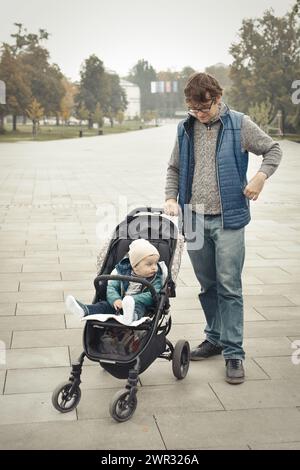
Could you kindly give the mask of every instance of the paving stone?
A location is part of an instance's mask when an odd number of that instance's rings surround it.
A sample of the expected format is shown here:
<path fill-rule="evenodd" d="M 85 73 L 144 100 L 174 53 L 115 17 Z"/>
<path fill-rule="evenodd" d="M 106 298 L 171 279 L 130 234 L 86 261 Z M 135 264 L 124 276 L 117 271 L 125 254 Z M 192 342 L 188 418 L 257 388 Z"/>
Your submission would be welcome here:
<path fill-rule="evenodd" d="M 295 305 L 300 306 L 300 294 L 292 293 L 286 295 L 287 299 Z"/>
<path fill-rule="evenodd" d="M 172 385 L 145 386 L 138 389 L 138 407 L 135 413 L 137 415 L 152 415 L 159 413 L 173 414 L 175 412 L 186 409 L 186 403 L 189 402 L 189 409 L 194 411 L 207 410 L 218 410 L 223 408 L 209 386 L 204 383 L 200 384 L 196 387 L 190 387 L 185 385 L 183 381 L 178 381 Z M 78 419 L 85 419 L 108 417 L 108 408 L 110 401 L 116 392 L 115 390 L 87 390 L 78 407 Z M 180 397 L 184 396 L 184 400 Z"/>
<path fill-rule="evenodd" d="M 56 281 L 61 280 L 60 272 L 56 272 L 32 273 L 27 273 L 21 272 L 23 273 L 10 273 L 0 274 L 0 281 L 5 278 L 11 280 L 26 281 Z"/>
<path fill-rule="evenodd" d="M 82 290 L 70 289 L 63 291 L 64 299 L 65 300 L 68 295 L 72 295 L 83 303 L 87 304 L 91 304 L 93 300 L 95 292 L 95 289 L 91 286 L 90 290 Z"/>
<path fill-rule="evenodd" d="M 295 306 L 296 307 L 256 307 L 256 310 L 263 315 L 264 318 L 268 320 L 283 320 L 296 319 L 300 319 L 300 305 L 299 307 Z"/>
<path fill-rule="evenodd" d="M 293 283 L 294 281 L 292 276 L 288 273 L 284 271 L 280 268 L 273 267 L 271 268 L 247 268 L 247 272 L 252 275 L 253 275 L 264 283 L 267 284 L 271 284 L 276 283 L 280 284 L 282 283 L 289 282 Z"/>
<path fill-rule="evenodd" d="M 12 425 L 0 426 L 0 440 L 2 449 L 33 449 L 66 450 L 70 449 L 83 450 L 87 449 L 94 450 L 100 449 L 109 450 L 135 450 L 142 449 L 164 450 L 165 448 L 154 418 L 151 416 L 135 416 L 123 426 L 115 422 L 110 418 L 100 420 L 96 419 L 88 420 L 25 424 L 21 424 L 16 427 Z M 127 436 L 135 436 L 135 439 L 129 438 Z"/>
<path fill-rule="evenodd" d="M 289 336 L 293 334 L 300 333 L 300 319 L 296 319 L 294 320 L 285 320 L 271 321 L 249 322 L 245 323 L 245 338 L 254 337 L 260 337 L 283 336 Z"/>
<path fill-rule="evenodd" d="M 32 393 L 34 394 L 4 395 L 0 396 L 0 419 L 1 425 L 16 423 L 36 422 L 65 421 L 76 420 L 76 412 L 72 411 L 69 413 L 60 413 L 54 409 L 51 400 L 51 393 Z"/>
<path fill-rule="evenodd" d="M 281 442 L 274 443 L 262 444 L 260 443 L 250 442 L 250 445 L 251 449 L 256 450 L 300 450 L 300 441 L 294 442 L 296 441 L 292 441 L 290 442 L 285 442 L 279 443 Z"/>
<path fill-rule="evenodd" d="M 245 295 L 244 298 L 244 302 L 245 306 L 251 306 L 255 308 L 257 307 L 272 306 L 294 306 L 294 305 L 286 296 L 268 295 Z"/>
<path fill-rule="evenodd" d="M 48 302 L 63 301 L 63 291 L 50 291 L 40 292 L 34 291 L 36 292 L 10 292 L 0 293 L 0 303 L 27 302 Z"/>
<path fill-rule="evenodd" d="M 5 394 L 35 393 L 40 392 L 52 392 L 60 383 L 67 382 L 70 376 L 71 368 L 70 366 L 66 367 L 55 367 L 28 369 L 16 369 L 8 370 L 5 388 Z M 86 368 L 84 363 L 81 376 L 81 382 L 80 387 L 83 394 L 89 389 L 102 389 L 111 388 L 121 389 L 125 387 L 127 381 L 117 379 L 104 370 L 98 365 L 94 365 Z M 1 371 L 0 376 L 5 371 Z"/>
<path fill-rule="evenodd" d="M 69 272 L 61 272 L 62 279 L 66 281 L 83 280 L 88 280 L 92 285 L 96 275 L 94 269 L 93 271 Z"/>
<path fill-rule="evenodd" d="M 60 330 L 45 330 L 23 331 L 15 331 L 13 335 L 12 348 L 22 348 L 45 347 L 52 347 L 70 345 L 78 345 L 82 344 L 82 332 L 78 330 L 74 329 L 62 329 Z"/>
<path fill-rule="evenodd" d="M 212 382 L 219 381 L 224 382 L 225 374 L 225 363 L 222 356 L 210 358 L 204 361 L 192 362 L 191 361 L 188 373 L 183 382 L 184 383 L 191 386 L 196 386 Z M 178 381 L 174 376 L 172 372 L 172 363 L 165 360 L 160 361 L 156 360 L 144 373 L 140 375 L 140 379 L 143 386 L 151 386 L 167 384 L 177 385 Z M 245 364 L 245 369 L 247 373 L 247 380 L 268 380 L 269 378 L 267 374 L 251 359 L 247 357 Z M 197 345 L 192 343 L 191 347 L 195 347 Z"/>
<path fill-rule="evenodd" d="M 0 364 L 0 369 L 8 368 L 6 369 L 31 368 L 65 366 L 70 365 L 68 349 L 67 347 L 54 347 L 52 348 L 35 348 L 15 349 L 11 349 L 6 351 L 6 365 L 4 366 Z"/>
<path fill-rule="evenodd" d="M 221 402 L 227 410 L 255 408 L 262 408 L 293 407 L 300 406 L 300 374 L 297 378 L 289 378 L 285 380 L 245 381 L 240 387 L 232 387 L 226 383 L 211 383 L 212 388 Z"/>
<path fill-rule="evenodd" d="M 91 286 L 91 282 L 87 280 L 88 281 L 63 281 L 61 280 L 57 281 L 52 281 L 30 282 L 20 282 L 20 292 L 33 291 L 45 291 L 43 290 L 49 291 L 72 290 L 70 289 L 79 290 L 88 290 Z"/>
<path fill-rule="evenodd" d="M 66 325 L 69 330 L 69 328 L 74 329 L 79 329 L 83 330 L 83 329 L 85 325 L 85 321 L 83 319 L 83 321 L 77 316 L 73 314 L 66 314 L 65 317 Z"/>
<path fill-rule="evenodd" d="M 16 308 L 16 304 L 14 303 L 0 303 L 0 316 L 4 316 L 15 315 Z"/>
<path fill-rule="evenodd" d="M 271 379 L 284 379 L 295 378 L 300 377 L 300 358 L 297 365 L 292 362 L 292 357 L 293 349 L 291 349 L 291 355 L 283 357 L 259 357 L 255 358 L 255 362 L 266 372 Z"/>
<path fill-rule="evenodd" d="M 294 441 L 296 436 L 300 435 L 300 412 L 295 412 L 295 408 L 274 408 L 262 409 L 255 409 L 228 411 L 215 411 L 186 413 L 160 414 L 155 414 L 157 423 L 163 439 L 166 445 L 167 449 L 196 449 L 200 446 L 203 448 L 229 448 L 229 446 L 245 446 L 255 437 L 256 442 L 267 444 L 274 442 L 281 442 Z M 231 390 L 234 388 L 228 384 Z"/>
<path fill-rule="evenodd" d="M 11 342 L 12 338 L 12 331 L 0 331 L 0 341 L 2 341 L 1 346 L 2 344 L 2 348 L 0 348 L 1 350 L 3 347 L 3 342 L 5 346 L 5 349 L 10 349 Z"/>
<path fill-rule="evenodd" d="M 64 315 L 66 310 L 64 302 L 28 302 L 24 303 L 20 302 L 17 305 L 16 315 Z"/>
<path fill-rule="evenodd" d="M 18 330 L 35 330 L 58 329 L 64 329 L 65 327 L 64 319 L 63 315 L 43 315 L 39 316 L 35 315 L 32 316 L 28 315 L 19 315 L 15 316 L 6 316 L 8 317 L 0 316 L 0 330 L 8 331 L 13 330 L 17 331 Z"/>
<path fill-rule="evenodd" d="M 10 260 L 10 261 L 1 262 L 0 265 L 0 272 L 3 273 L 12 273 L 12 272 L 16 273 L 20 273 L 22 269 L 22 262 L 19 261 L 16 263 L 11 262 L 14 260 Z"/>
<path fill-rule="evenodd" d="M 89 261 L 81 261 L 79 262 L 75 260 L 71 263 L 60 263 L 62 264 L 46 262 L 41 265 L 41 263 L 33 263 L 32 259 L 23 265 L 23 272 L 51 272 L 55 271 L 55 272 L 59 271 L 70 272 L 78 271 L 78 272 L 90 270 L 95 270 L 95 259 L 93 262 Z M 3 273 L 7 271 L 1 270 Z M 21 271 L 21 268 L 18 270 Z"/>
<path fill-rule="evenodd" d="M 291 356 L 291 343 L 287 337 L 254 337 L 252 338 L 245 338 L 244 341 L 243 346 L 246 352 L 247 356 L 256 358 L 266 356 Z"/>

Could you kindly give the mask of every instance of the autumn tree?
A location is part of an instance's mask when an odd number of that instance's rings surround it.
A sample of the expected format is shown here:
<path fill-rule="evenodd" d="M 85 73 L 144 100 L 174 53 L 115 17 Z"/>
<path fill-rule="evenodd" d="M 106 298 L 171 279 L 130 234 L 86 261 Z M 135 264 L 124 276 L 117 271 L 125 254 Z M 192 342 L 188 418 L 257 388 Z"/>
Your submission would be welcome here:
<path fill-rule="evenodd" d="M 33 136 L 35 137 L 37 133 L 37 127 L 41 118 L 44 116 L 44 109 L 38 101 L 34 98 L 26 111 L 28 116 L 31 120 L 33 125 L 32 132 Z"/>
<path fill-rule="evenodd" d="M 60 103 L 65 93 L 62 81 L 63 75 L 57 65 L 49 63 L 49 52 L 43 45 L 43 41 L 47 40 L 49 36 L 48 32 L 40 28 L 38 34 L 28 33 L 21 23 L 14 23 L 17 28 L 17 32 L 11 35 L 14 41 L 13 44 L 3 43 L 0 65 L 0 78 L 5 81 L 7 86 L 7 105 L 5 109 L 5 114 L 12 114 L 13 118 L 13 129 L 16 130 L 17 115 L 26 115 L 26 110 L 33 97 L 39 102 L 44 109 L 45 115 L 55 115 L 58 119 L 60 108 Z"/>
<path fill-rule="evenodd" d="M 65 77 L 63 77 L 62 82 L 63 88 L 64 86 L 65 94 L 60 103 L 60 116 L 66 125 L 74 112 L 75 102 L 75 97 L 78 92 L 78 88 L 75 84 L 70 81 Z"/>
<path fill-rule="evenodd" d="M 243 112 L 249 112 L 249 108 L 269 101 L 272 105 L 269 109 L 269 123 L 273 120 L 278 111 L 281 111 L 283 118 L 283 125 L 286 130 L 300 131 L 299 107 L 293 105 L 291 98 L 293 81 L 300 76 L 300 0 L 297 1 L 293 8 L 281 17 L 275 16 L 272 9 L 265 11 L 261 18 L 244 19 L 239 34 L 239 41 L 231 45 L 230 52 L 234 59 L 230 72 L 230 77 L 233 82 L 230 95 L 231 101 L 236 108 Z"/>
<path fill-rule="evenodd" d="M 2 121 L 5 115 L 11 114 L 13 117 L 13 130 L 16 131 L 17 127 L 17 116 L 24 114 L 25 109 L 30 104 L 32 94 L 30 85 L 30 81 L 25 69 L 24 68 L 19 56 L 17 56 L 8 44 L 3 44 L 2 49 L 2 53 L 0 61 L 0 79 L 4 81 L 6 85 L 6 105 L 1 106 Z"/>

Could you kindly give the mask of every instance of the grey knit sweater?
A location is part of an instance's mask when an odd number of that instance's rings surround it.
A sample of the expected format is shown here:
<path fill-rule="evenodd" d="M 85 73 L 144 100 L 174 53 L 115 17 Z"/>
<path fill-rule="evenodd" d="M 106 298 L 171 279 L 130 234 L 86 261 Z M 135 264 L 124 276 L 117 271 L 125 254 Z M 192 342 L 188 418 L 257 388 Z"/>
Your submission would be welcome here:
<path fill-rule="evenodd" d="M 220 214 L 221 212 L 219 191 L 216 170 L 216 146 L 219 129 L 221 124 L 220 117 L 226 111 L 227 107 L 223 102 L 220 107 L 220 113 L 208 124 L 204 124 L 196 119 L 194 125 L 194 148 L 195 166 L 192 189 L 192 196 L 190 202 L 192 209 L 205 214 Z M 263 157 L 262 164 L 259 171 L 264 172 L 268 178 L 275 172 L 281 160 L 282 154 L 279 144 L 258 127 L 249 117 L 245 115 L 242 120 L 241 135 L 241 143 L 242 149 Z M 168 165 L 165 192 L 165 199 L 177 199 L 179 184 L 179 146 L 177 135 L 175 143 Z"/>

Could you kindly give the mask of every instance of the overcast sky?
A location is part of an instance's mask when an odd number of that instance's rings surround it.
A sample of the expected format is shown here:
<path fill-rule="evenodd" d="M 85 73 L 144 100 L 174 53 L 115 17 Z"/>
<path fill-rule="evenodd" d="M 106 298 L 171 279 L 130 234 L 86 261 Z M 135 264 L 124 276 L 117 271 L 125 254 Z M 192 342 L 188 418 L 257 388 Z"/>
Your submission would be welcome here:
<path fill-rule="evenodd" d="M 59 0 L 0 0 L 0 41 L 11 41 L 10 34 L 16 31 L 13 22 L 23 23 L 29 32 L 37 33 L 39 28 L 44 28 L 51 34 L 50 38 L 45 44 L 51 55 L 51 60 L 59 65 L 63 73 L 72 79 L 78 79 L 80 66 L 89 55 L 94 53 L 103 61 L 106 68 L 113 70 L 122 76 L 126 75 L 139 59 L 143 58 L 149 61 L 157 71 L 166 69 L 179 70 L 188 65 L 199 71 L 210 65 L 220 62 L 227 64 L 231 63 L 232 59 L 228 52 L 229 45 L 235 40 L 244 17 L 260 17 L 266 9 L 272 7 L 277 15 L 283 15 L 296 2 L 292 0 L 225 0 L 221 2 L 205 0 Z"/>

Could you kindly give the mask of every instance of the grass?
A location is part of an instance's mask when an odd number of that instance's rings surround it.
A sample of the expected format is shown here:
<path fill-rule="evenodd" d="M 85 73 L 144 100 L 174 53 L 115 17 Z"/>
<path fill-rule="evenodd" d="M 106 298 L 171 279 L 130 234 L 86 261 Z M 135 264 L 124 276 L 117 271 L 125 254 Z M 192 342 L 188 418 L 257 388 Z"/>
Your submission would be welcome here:
<path fill-rule="evenodd" d="M 37 135 L 34 139 L 32 133 L 32 126 L 28 125 L 18 125 L 17 131 L 13 131 L 6 128 L 4 134 L 0 134 L 0 142 L 36 141 L 43 141 L 64 139 L 77 138 L 79 137 L 79 131 L 82 130 L 83 137 L 98 136 L 98 129 L 88 129 L 87 127 L 73 126 L 55 126 L 41 125 Z M 103 126 L 103 134 L 106 135 L 116 133 L 121 133 L 131 131 L 139 130 L 141 125 L 140 121 L 126 121 L 121 125 L 115 123 L 114 127 L 108 126 Z M 143 124 L 142 127 L 145 128 L 154 127 Z"/>

